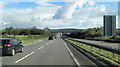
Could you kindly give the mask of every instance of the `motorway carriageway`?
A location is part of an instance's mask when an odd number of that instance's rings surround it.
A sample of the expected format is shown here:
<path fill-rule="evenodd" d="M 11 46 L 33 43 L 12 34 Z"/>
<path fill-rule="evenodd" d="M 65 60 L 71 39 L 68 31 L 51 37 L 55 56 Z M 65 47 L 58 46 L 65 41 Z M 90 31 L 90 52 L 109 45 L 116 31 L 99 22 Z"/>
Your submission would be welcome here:
<path fill-rule="evenodd" d="M 2 65 L 69 65 L 77 67 L 81 67 L 81 65 L 96 65 L 93 62 L 79 52 L 73 47 L 71 45 L 67 44 L 61 39 L 59 35 L 58 34 L 57 38 L 56 38 L 53 40 L 46 40 L 42 41 L 34 42 L 29 45 L 27 44 L 24 48 L 24 49 L 23 53 L 18 53 L 13 56 L 2 56 Z"/>

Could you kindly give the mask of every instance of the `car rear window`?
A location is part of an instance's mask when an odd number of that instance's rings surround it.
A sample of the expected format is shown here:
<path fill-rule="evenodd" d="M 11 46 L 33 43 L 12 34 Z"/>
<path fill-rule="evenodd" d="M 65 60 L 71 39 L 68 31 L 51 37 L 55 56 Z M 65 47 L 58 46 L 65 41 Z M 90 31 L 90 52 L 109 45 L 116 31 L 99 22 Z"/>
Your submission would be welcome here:
<path fill-rule="evenodd" d="M 10 40 L 0 40 L 0 45 L 5 44 L 9 44 L 10 42 Z"/>

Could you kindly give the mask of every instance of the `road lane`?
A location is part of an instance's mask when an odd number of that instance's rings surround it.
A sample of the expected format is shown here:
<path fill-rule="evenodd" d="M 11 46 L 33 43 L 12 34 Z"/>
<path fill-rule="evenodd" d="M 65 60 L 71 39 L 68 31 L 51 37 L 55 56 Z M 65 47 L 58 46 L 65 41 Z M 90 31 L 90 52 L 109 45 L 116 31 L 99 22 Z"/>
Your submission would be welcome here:
<path fill-rule="evenodd" d="M 70 54 L 73 58 L 77 65 L 80 67 L 80 64 L 79 63 L 71 51 L 68 47 L 66 43 L 63 41 L 63 42 L 65 46 L 69 52 Z"/>
<path fill-rule="evenodd" d="M 36 52 L 31 52 L 31 53 L 20 59 L 13 63 L 17 63 L 23 60 L 31 55 L 35 53 Z"/>
<path fill-rule="evenodd" d="M 25 46 L 34 45 L 32 44 L 37 44 L 43 41 L 44 40 L 38 40 L 40 41 L 36 41 L 31 43 L 23 44 Z"/>
<path fill-rule="evenodd" d="M 67 44 L 66 46 L 65 42 L 59 37 L 53 40 L 46 40 L 44 41 L 31 44 L 32 45 L 25 46 L 24 51 L 23 53 L 18 53 L 14 56 L 4 56 L 2 61 L 4 62 L 1 64 L 6 65 L 74 65 L 74 67 L 76 67 L 78 65 L 95 65 L 95 64 L 79 52 L 76 49 L 71 46 Z"/>
<path fill-rule="evenodd" d="M 77 60 L 78 63 L 79 61 L 79 65 L 85 67 L 83 66 L 87 67 L 85 66 L 90 66 L 99 67 L 97 66 L 96 65 L 96 64 L 90 60 L 80 52 L 75 48 L 69 44 L 67 42 L 66 44 L 74 56 Z"/>
<path fill-rule="evenodd" d="M 32 44 L 24 47 L 24 49 L 23 53 L 18 53 L 13 56 L 3 56 L 2 59 L 2 65 L 14 65 L 14 62 L 19 59 L 29 54 L 34 51 L 35 51 L 40 47 L 44 45 L 49 42 L 51 41 L 46 40 L 44 41 L 42 41 L 35 43 Z"/>
<path fill-rule="evenodd" d="M 37 51 L 34 51 L 29 54 L 25 56 L 14 62 L 15 63 L 17 63 L 23 60 L 36 52 Z M 50 42 L 42 46 L 39 46 L 41 47 L 37 49 L 39 50 L 45 47 L 45 45 L 49 44 L 54 41 L 50 41 Z"/>
<path fill-rule="evenodd" d="M 63 41 L 59 38 L 57 38 L 57 39 L 52 42 L 51 42 L 45 46 L 44 45 L 44 49 L 43 47 L 42 49 L 35 52 L 34 54 L 20 62 L 15 65 L 76 65 L 76 64 L 71 56 L 64 45 Z"/>

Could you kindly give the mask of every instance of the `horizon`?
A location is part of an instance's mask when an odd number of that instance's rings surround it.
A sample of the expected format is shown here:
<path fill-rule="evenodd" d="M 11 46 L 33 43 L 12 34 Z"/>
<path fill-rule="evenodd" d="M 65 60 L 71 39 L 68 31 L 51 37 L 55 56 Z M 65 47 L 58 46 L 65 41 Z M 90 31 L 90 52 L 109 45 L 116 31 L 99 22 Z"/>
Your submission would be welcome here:
<path fill-rule="evenodd" d="M 82 29 L 84 28 L 47 28 L 49 27 L 41 28 L 37 28 L 36 26 L 37 29 L 41 29 L 42 30 L 46 28 L 53 30 L 66 29 L 77 29 L 75 30 L 80 29 L 78 30 Z M 29 29 L 34 27 L 30 27 L 28 28 L 12 28 L 15 29 Z M 92 28 L 85 28 L 83 29 L 94 29 Z M 116 28 L 116 30 L 119 30 L 120 28 Z M 100 27 L 93 27 L 96 28 L 102 28 Z M 4 30 L 5 28 L 4 29 L 0 29 L 0 30 Z M 10 27 L 5 27 L 8 28 Z"/>

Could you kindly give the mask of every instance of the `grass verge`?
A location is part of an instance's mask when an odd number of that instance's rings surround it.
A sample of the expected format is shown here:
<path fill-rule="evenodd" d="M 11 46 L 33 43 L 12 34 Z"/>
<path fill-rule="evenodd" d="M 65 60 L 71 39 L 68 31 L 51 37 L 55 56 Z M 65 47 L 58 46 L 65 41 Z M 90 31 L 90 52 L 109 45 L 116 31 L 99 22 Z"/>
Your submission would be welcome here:
<path fill-rule="evenodd" d="M 68 39 L 64 39 L 76 45 L 90 53 L 102 60 L 105 61 L 105 62 L 110 64 L 111 65 L 118 66 L 119 67 L 120 65 L 120 59 L 119 61 L 120 55 L 111 53 L 111 52 L 106 51 L 98 48 L 94 47 L 84 44 L 74 41 Z"/>
<path fill-rule="evenodd" d="M 48 37 L 48 35 L 8 35 L 4 36 L 3 34 L 2 38 L 14 38 L 20 41 L 22 41 L 23 44 L 28 43 L 35 42 L 33 41 L 46 40 Z"/>

